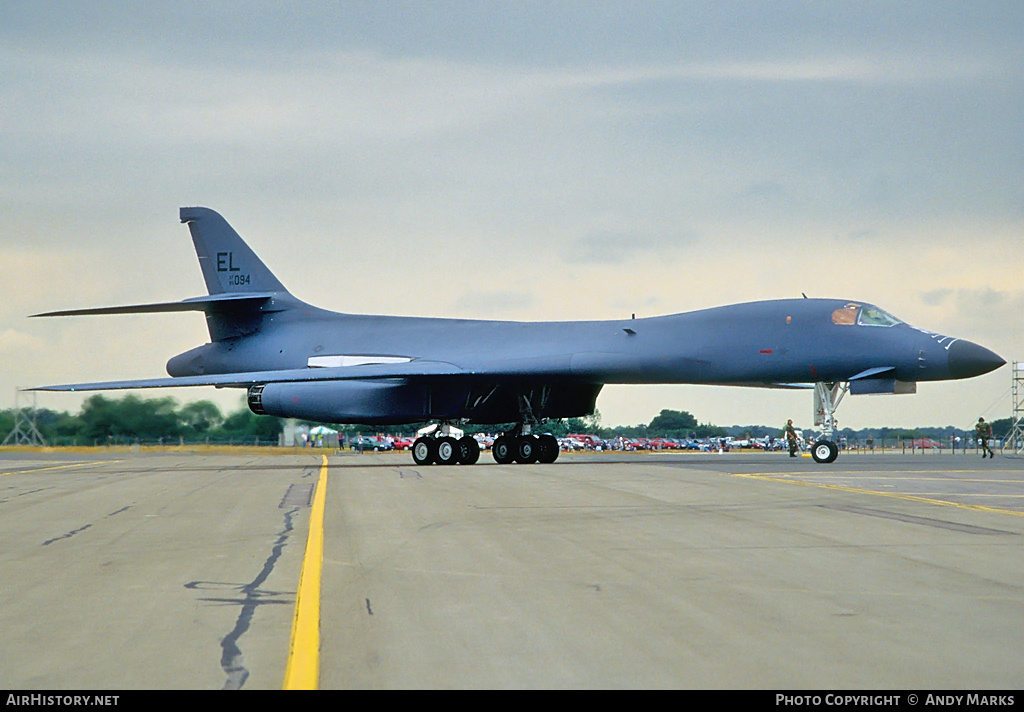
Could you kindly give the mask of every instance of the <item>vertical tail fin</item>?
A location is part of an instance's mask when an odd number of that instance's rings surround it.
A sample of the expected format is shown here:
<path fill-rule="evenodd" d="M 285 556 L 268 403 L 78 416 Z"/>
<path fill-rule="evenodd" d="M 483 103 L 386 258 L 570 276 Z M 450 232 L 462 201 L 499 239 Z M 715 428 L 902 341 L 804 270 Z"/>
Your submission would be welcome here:
<path fill-rule="evenodd" d="M 287 292 L 285 288 L 221 215 L 210 209 L 202 207 L 181 207 L 180 212 L 180 221 L 188 224 L 209 294 L 260 292 Z"/>

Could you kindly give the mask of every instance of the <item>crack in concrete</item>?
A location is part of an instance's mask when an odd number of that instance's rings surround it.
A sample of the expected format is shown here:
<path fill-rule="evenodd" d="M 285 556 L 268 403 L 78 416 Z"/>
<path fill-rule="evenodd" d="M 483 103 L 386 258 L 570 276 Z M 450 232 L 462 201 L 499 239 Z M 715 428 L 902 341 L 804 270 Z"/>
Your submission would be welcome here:
<path fill-rule="evenodd" d="M 292 518 L 300 511 L 301 507 L 296 507 L 284 513 L 284 528 L 280 533 L 261 571 L 250 583 L 243 585 L 240 589 L 245 595 L 240 612 L 233 629 L 221 641 L 222 652 L 221 667 L 228 676 L 222 689 L 229 690 L 241 689 L 249 675 L 239 644 L 241 637 L 248 631 L 254 615 L 259 605 L 271 602 L 259 600 L 266 595 L 279 595 L 275 592 L 262 592 L 258 589 L 267 579 L 273 570 L 293 529 Z"/>
<path fill-rule="evenodd" d="M 283 529 L 279 532 L 271 551 L 258 575 L 247 584 L 205 581 L 193 581 L 185 584 L 185 589 L 200 590 L 227 587 L 240 591 L 244 596 L 232 598 L 205 597 L 198 600 L 209 603 L 235 605 L 241 606 L 233 629 L 221 641 L 222 655 L 219 663 L 227 676 L 222 689 L 237 690 L 243 687 L 250 674 L 245 665 L 244 657 L 239 644 L 242 637 L 249 629 L 259 606 L 270 604 L 281 605 L 289 602 L 276 599 L 291 592 L 261 590 L 260 586 L 264 584 L 273 571 L 294 528 L 292 519 L 303 507 L 295 507 L 284 513 Z"/>
<path fill-rule="evenodd" d="M 42 546 L 47 546 L 57 541 L 70 538 L 81 532 L 91 528 L 92 524 L 87 524 L 64 534 L 47 540 L 42 543 Z"/>

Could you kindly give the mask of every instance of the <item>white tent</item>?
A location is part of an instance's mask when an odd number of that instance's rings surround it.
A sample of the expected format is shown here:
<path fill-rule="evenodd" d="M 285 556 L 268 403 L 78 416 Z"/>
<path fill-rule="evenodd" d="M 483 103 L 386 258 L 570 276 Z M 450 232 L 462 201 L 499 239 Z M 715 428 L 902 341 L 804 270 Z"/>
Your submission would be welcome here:
<path fill-rule="evenodd" d="M 309 429 L 309 437 L 311 444 L 315 447 L 333 447 L 335 448 L 339 446 L 339 440 L 338 431 L 325 426 L 319 425 Z"/>

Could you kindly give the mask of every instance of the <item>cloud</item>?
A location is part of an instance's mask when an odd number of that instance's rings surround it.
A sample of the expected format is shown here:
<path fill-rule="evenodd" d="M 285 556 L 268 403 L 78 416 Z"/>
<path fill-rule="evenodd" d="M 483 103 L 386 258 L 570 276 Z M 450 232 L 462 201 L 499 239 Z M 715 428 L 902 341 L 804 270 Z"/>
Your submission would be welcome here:
<path fill-rule="evenodd" d="M 510 317 L 528 310 L 536 304 L 537 300 L 533 293 L 520 291 L 480 291 L 480 292 L 464 295 L 456 300 L 453 305 L 453 312 L 473 317 L 482 318 Z"/>
<path fill-rule="evenodd" d="M 45 348 L 45 342 L 37 336 L 21 331 L 10 328 L 0 332 L 0 354 L 13 355 L 22 354 L 33 350 Z"/>
<path fill-rule="evenodd" d="M 696 241 L 694 234 L 682 229 L 673 234 L 656 234 L 652 232 L 644 232 L 642 225 L 638 228 L 630 228 L 597 230 L 576 239 L 570 240 L 563 245 L 560 257 L 569 264 L 618 265 L 640 263 L 642 268 L 643 263 L 670 261 L 679 257 L 685 249 L 693 247 Z"/>
<path fill-rule="evenodd" d="M 947 288 L 943 288 L 923 293 L 921 296 L 922 301 L 929 306 L 939 306 L 946 302 L 950 296 L 954 293 L 954 290 Z"/>

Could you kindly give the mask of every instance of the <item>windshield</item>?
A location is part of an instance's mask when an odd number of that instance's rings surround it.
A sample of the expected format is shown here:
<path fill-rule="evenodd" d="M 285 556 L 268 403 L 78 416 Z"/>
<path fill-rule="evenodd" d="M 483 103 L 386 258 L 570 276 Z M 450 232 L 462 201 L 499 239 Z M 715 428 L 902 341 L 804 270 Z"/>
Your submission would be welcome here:
<path fill-rule="evenodd" d="M 872 306 L 864 306 L 861 310 L 857 321 L 858 325 L 875 326 L 890 327 L 902 323 L 898 319 L 884 311 Z"/>
<path fill-rule="evenodd" d="M 845 326 L 852 325 L 891 327 L 903 322 L 884 311 L 872 306 L 861 306 L 860 304 L 850 303 L 841 308 L 834 311 L 832 315 L 832 322 L 837 325 Z"/>

